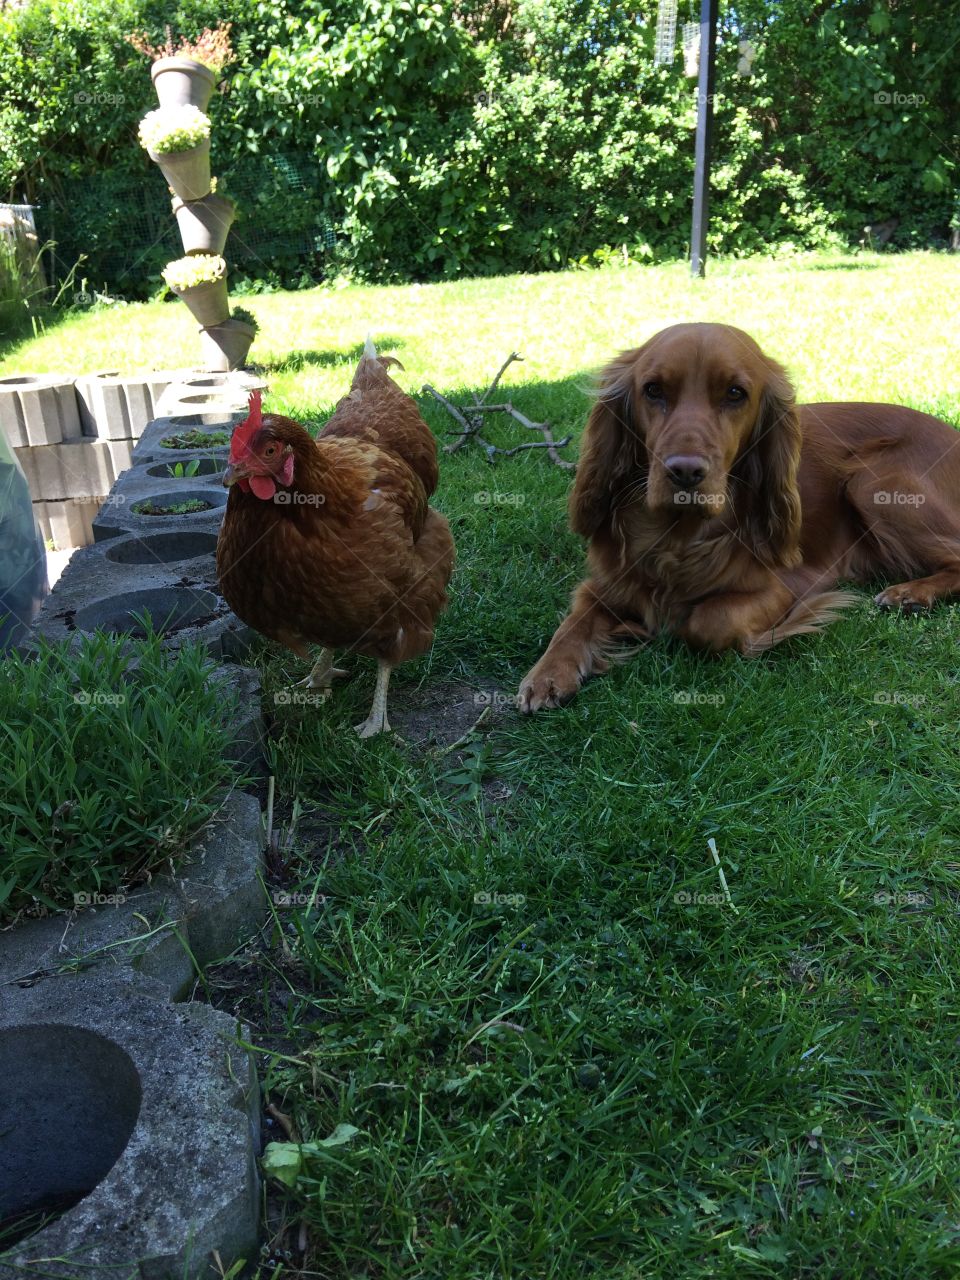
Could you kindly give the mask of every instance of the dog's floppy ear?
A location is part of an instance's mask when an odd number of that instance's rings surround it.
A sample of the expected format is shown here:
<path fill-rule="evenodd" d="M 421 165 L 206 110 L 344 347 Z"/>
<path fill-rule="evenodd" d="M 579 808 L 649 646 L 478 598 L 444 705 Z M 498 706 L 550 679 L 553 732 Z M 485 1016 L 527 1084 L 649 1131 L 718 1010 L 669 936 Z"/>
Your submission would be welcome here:
<path fill-rule="evenodd" d="M 801 510 L 797 480 L 802 438 L 793 389 L 783 367 L 766 357 L 766 382 L 754 428 L 741 460 L 736 467 L 745 484 L 747 503 L 742 518 L 752 547 L 763 562 L 773 566 L 790 567 L 800 563 Z"/>
<path fill-rule="evenodd" d="M 597 400 L 590 414 L 581 443 L 575 482 L 569 501 L 569 517 L 572 529 L 585 537 L 592 537 L 610 519 L 626 489 L 641 483 L 646 466 L 646 452 L 642 436 L 633 416 L 633 369 L 642 348 L 624 352 L 608 365 L 601 375 Z"/>

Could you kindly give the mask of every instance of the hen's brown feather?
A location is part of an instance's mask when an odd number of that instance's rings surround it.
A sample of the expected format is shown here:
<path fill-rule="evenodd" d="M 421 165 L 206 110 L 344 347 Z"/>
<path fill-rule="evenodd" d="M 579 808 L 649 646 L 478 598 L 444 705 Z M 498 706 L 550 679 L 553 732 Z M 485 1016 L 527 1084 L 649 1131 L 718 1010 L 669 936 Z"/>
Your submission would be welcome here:
<path fill-rule="evenodd" d="M 293 482 L 266 501 L 233 484 L 217 549 L 218 574 L 225 598 L 240 618 L 263 634 L 305 655 L 307 643 L 354 650 L 396 664 L 424 652 L 432 641 L 435 622 L 446 601 L 446 586 L 453 568 L 454 548 L 447 520 L 427 504 L 437 482 L 436 445 L 415 404 L 390 378 L 384 358 L 362 357 L 353 386 L 315 442 L 301 425 L 275 414 L 263 416 L 264 439 L 279 441 L 294 454 Z"/>
<path fill-rule="evenodd" d="M 321 433 L 319 439 L 344 438 L 361 439 L 404 460 L 421 480 L 427 497 L 436 490 L 439 475 L 435 443 L 421 416 L 416 404 L 393 380 L 387 371 L 391 363 L 401 368 L 400 362 L 391 357 L 363 357 L 352 380 L 351 390 L 338 404 L 333 415 Z"/>

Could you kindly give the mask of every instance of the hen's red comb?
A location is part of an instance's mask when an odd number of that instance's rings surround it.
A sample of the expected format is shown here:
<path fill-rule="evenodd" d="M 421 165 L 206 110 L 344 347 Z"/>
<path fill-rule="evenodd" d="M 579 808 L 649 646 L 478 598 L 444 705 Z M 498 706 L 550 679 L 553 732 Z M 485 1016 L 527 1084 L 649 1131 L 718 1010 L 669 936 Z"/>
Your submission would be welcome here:
<path fill-rule="evenodd" d="M 235 428 L 231 440 L 231 460 L 235 461 L 250 450 L 251 443 L 253 438 L 262 426 L 262 391 L 255 390 L 250 393 L 248 401 L 248 417 Z"/>

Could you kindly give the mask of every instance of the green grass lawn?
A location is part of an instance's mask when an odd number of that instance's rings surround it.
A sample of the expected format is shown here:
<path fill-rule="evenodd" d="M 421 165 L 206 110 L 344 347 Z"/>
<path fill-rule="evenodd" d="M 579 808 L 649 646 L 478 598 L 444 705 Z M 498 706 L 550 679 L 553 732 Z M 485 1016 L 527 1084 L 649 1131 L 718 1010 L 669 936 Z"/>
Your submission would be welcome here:
<path fill-rule="evenodd" d="M 297 799 L 302 814 L 286 887 L 326 898 L 312 909 L 278 906 L 270 945 L 208 975 L 210 990 L 249 1020 L 268 1095 L 310 1141 L 349 1123 L 359 1133 L 306 1159 L 275 1245 L 292 1253 L 279 1275 L 439 1280 L 707 1277 L 947 1278 L 960 1274 L 960 1005 L 959 610 L 946 606 L 919 620 L 878 614 L 869 598 L 821 636 L 794 640 L 757 659 L 701 657 L 659 641 L 587 688 L 567 709 L 526 721 L 502 704 L 547 642 L 582 568 L 582 546 L 564 527 L 568 476 L 533 452 L 490 466 L 477 450 L 444 457 L 437 503 L 452 520 L 460 560 L 432 653 L 394 676 L 394 711 L 431 707 L 440 727 L 458 696 L 501 706 L 457 751 L 352 735 L 371 698 L 374 664 L 351 659 L 356 675 L 322 708 L 275 704 L 273 694 L 304 673 L 292 657 L 264 648 L 265 709 L 272 723 L 271 763 L 284 813 Z M 801 399 L 891 399 L 960 422 L 960 257 L 914 255 L 719 264 L 699 283 L 682 266 L 257 297 L 250 302 L 264 329 L 253 354 L 273 370 L 271 406 L 320 422 L 344 390 L 367 329 L 407 366 L 399 381 L 416 394 L 425 380 L 453 397 L 484 386 L 512 348 L 526 357 L 503 380 L 519 408 L 563 433 L 583 427 L 592 371 L 617 351 L 680 319 L 735 322 L 791 369 Z M 0 373 L 106 368 L 189 363 L 196 339 L 183 307 L 152 305 L 82 317 L 7 355 Z M 725 905 L 707 843 L 715 838 L 735 908 Z M 439 433 L 452 424 L 427 400 L 423 411 Z M 504 425 L 491 432 L 500 443 L 520 437 Z"/>

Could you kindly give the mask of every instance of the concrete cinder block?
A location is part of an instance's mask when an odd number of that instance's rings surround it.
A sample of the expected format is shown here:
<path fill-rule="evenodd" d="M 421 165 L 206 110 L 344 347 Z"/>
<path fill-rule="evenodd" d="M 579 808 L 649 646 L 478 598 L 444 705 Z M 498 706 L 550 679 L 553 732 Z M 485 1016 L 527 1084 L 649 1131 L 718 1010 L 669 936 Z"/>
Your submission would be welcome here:
<path fill-rule="evenodd" d="M 189 857 L 180 864 L 177 876 L 171 882 L 181 895 L 192 955 L 201 967 L 229 954 L 259 926 L 266 914 L 266 896 L 262 878 L 262 830 L 259 804 L 255 796 L 234 792 L 217 820 L 196 838 Z M 255 672 L 247 672 L 254 684 L 259 695 L 259 682 Z M 238 742 L 236 747 L 242 751 L 245 744 Z M 255 713 L 259 720 L 259 701 Z"/>
<path fill-rule="evenodd" d="M 84 437 L 52 445 L 36 446 L 16 450 L 17 457 L 24 472 L 34 501 L 55 501 L 65 499 L 84 499 L 105 494 L 120 475 L 131 466 L 134 443 L 133 439 L 115 440 L 99 440 Z"/>
<path fill-rule="evenodd" d="M 56 374 L 22 375 L 0 378 L 0 425 L 10 444 L 17 448 L 39 445 L 48 445 L 79 438 L 82 433 L 78 404 L 73 377 Z"/>
<path fill-rule="evenodd" d="M 78 378 L 76 390 L 83 433 L 89 437 L 112 440 L 138 438 L 149 421 L 155 417 L 154 404 L 168 384 L 172 374 L 164 372 L 147 372 L 124 376 L 115 371 L 103 371 Z"/>
<path fill-rule="evenodd" d="M 149 889 L 110 897 L 69 915 L 30 921 L 0 933 L 0 1158 L 0 1222 L 56 1203 L 66 1208 L 61 1217 L 0 1254 L 0 1280 L 36 1275 L 65 1280 L 196 1280 L 209 1275 L 214 1250 L 225 1265 L 252 1260 L 258 1247 L 259 1179 L 259 1092 L 252 1057 L 235 1041 L 248 1035 L 233 1019 L 202 1004 L 169 1004 L 189 996 L 196 960 L 219 958 L 258 929 L 266 916 L 266 897 L 260 878 L 261 823 L 256 797 L 233 792 L 199 837 L 176 878 L 156 877 Z"/>
<path fill-rule="evenodd" d="M 243 370 L 235 370 L 230 372 L 192 371 L 182 375 L 179 380 L 170 383 L 157 405 L 158 416 L 170 417 L 217 414 L 228 415 L 238 412 L 246 413 L 250 391 L 267 389 L 267 382 L 257 375 Z"/>
<path fill-rule="evenodd" d="M 94 541 L 93 522 L 106 498 L 98 496 L 81 499 L 69 499 L 58 501 L 34 501 L 33 507 L 44 541 L 52 544 L 56 550 L 60 550 L 90 545 Z"/>
<path fill-rule="evenodd" d="M 111 468 L 111 483 L 132 465 L 133 450 L 137 441 L 133 438 L 126 438 L 105 441 L 110 458 Z"/>
<path fill-rule="evenodd" d="M 106 980 L 117 968 L 129 968 L 159 988 L 162 1000 L 184 1000 L 196 976 L 194 962 L 210 963 L 226 955 L 257 932 L 266 916 L 267 900 L 261 878 L 263 834 L 257 797 L 236 791 L 224 797 L 220 811 L 201 832 L 177 876 L 156 876 L 149 889 L 136 890 L 96 906 L 94 900 L 70 918 L 60 915 L 25 922 L 14 930 L 0 932 L 0 989 L 62 970 L 101 968 Z M 239 673 L 225 672 L 227 680 L 246 680 L 241 687 L 260 695 L 256 672 L 242 668 Z M 255 732 L 252 725 L 239 727 L 234 749 L 243 750 L 242 734 Z M 259 721 L 259 700 L 253 708 Z"/>
<path fill-rule="evenodd" d="M 82 438 L 72 441 L 17 450 L 17 456 L 25 473 L 34 501 L 51 501 L 71 498 L 86 498 L 107 493 L 116 477 L 113 460 L 107 442 Z"/>
<path fill-rule="evenodd" d="M 0 1258 L 0 1280 L 20 1280 L 30 1275 L 67 1280 L 196 1280 L 211 1275 L 215 1251 L 223 1268 L 254 1259 L 258 1250 L 259 1182 L 256 1160 L 260 1145 L 259 1094 L 252 1057 L 236 1043 L 236 1020 L 205 1005 L 171 1005 L 127 970 L 118 970 L 107 979 L 100 969 L 91 974 L 66 974 L 6 992 L 0 1014 L 0 1100 L 5 1128 L 0 1134 L 0 1212 L 5 1220 L 58 1202 L 72 1204 L 57 1220 L 14 1246 Z"/>

